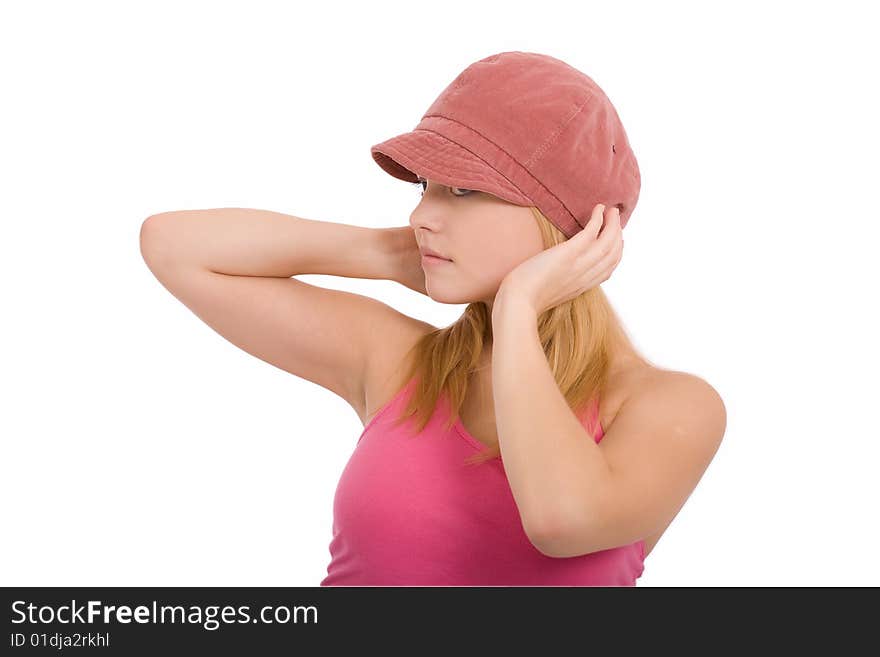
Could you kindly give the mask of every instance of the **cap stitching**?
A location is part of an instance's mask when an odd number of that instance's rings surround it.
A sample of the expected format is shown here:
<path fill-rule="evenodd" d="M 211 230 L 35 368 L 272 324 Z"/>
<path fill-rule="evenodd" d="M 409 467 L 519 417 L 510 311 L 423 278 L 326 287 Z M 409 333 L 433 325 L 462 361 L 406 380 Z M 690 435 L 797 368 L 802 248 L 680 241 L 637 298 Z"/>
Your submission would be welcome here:
<path fill-rule="evenodd" d="M 434 133 L 445 139 L 454 143 L 470 153 L 483 162 L 494 171 L 499 174 L 513 186 L 519 193 L 528 199 L 528 196 L 515 182 L 511 180 L 504 174 L 493 167 L 482 157 L 463 145 L 451 139 L 447 136 L 434 130 L 427 128 L 417 128 L 416 129 Z M 439 117 L 459 124 L 469 129 L 479 135 L 488 142 L 493 144 L 507 155 L 511 160 L 516 161 L 512 156 L 499 146 L 474 129 L 459 122 L 444 116 L 437 114 L 434 114 L 423 117 Z"/>
<path fill-rule="evenodd" d="M 583 228 L 573 213 L 563 201 L 551 191 L 527 168 L 516 160 L 513 156 L 502 147 L 487 137 L 477 130 L 456 120 L 440 114 L 426 114 L 422 118 L 436 117 L 453 122 L 477 134 L 482 138 L 497 148 L 515 163 L 533 179 L 547 194 L 555 199 L 568 213 L 575 224 Z M 497 172 L 498 171 L 481 157 L 469 149 L 439 132 L 425 128 L 416 127 L 417 130 L 423 130 L 434 133 L 454 143 L 470 152 Z M 524 196 L 529 197 L 517 185 L 503 174 L 500 174 L 506 179 Z M 577 111 L 567 120 L 566 125 L 577 113 Z M 578 109 L 578 112 L 587 101 L 585 100 Z"/>
<path fill-rule="evenodd" d="M 413 156 L 412 154 L 408 154 L 393 146 L 385 145 L 384 150 L 376 151 L 381 155 L 390 159 L 396 164 L 408 172 L 418 176 L 406 166 L 384 151 L 389 151 L 393 154 L 401 155 L 415 159 L 418 165 L 423 161 L 422 158 Z M 512 187 L 528 201 L 531 202 L 527 195 L 523 192 L 511 181 L 508 178 L 486 163 L 489 168 L 511 184 Z M 485 163 L 485 161 L 473 152 L 454 141 L 449 140 L 470 153 Z M 434 131 L 423 129 L 418 129 L 436 134 L 446 139 L 449 139 Z M 479 184 L 478 182 L 469 180 L 467 184 Z"/>
<path fill-rule="evenodd" d="M 555 142 L 567 126 L 582 109 L 593 96 L 587 96 L 575 109 L 569 117 L 550 135 L 545 139 L 544 143 L 540 145 L 526 161 L 526 166 L 531 166 L 537 162 Z"/>

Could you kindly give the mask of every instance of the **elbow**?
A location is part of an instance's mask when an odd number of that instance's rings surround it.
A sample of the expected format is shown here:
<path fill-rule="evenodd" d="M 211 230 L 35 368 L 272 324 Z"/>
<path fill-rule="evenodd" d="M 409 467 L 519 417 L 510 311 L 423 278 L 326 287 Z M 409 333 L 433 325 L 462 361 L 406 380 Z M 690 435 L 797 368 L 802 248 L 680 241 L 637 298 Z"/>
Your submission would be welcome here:
<path fill-rule="evenodd" d="M 534 537 L 530 535 L 529 540 L 535 549 L 544 556 L 554 558 L 558 556 L 553 550 L 549 543 L 543 538 Z"/>
<path fill-rule="evenodd" d="M 563 548 L 559 533 L 545 529 L 539 531 L 534 529 L 527 532 L 528 539 L 535 548 L 537 550 L 546 557 L 557 558 L 568 556 Z"/>
<path fill-rule="evenodd" d="M 525 533 L 528 539 L 535 548 L 544 556 L 557 558 L 571 555 L 565 554 L 563 535 L 554 524 L 545 520 L 541 522 L 532 521 L 524 524 Z"/>
<path fill-rule="evenodd" d="M 140 226 L 139 245 L 141 256 L 151 271 L 157 264 L 166 260 L 170 257 L 173 241 L 169 236 L 166 224 L 168 215 L 173 213 L 161 213 L 147 217 Z"/>
<path fill-rule="evenodd" d="M 555 558 L 566 558 L 580 556 L 607 548 L 603 546 L 603 534 L 599 529 L 599 524 L 595 522 L 587 524 L 582 517 L 578 522 L 546 519 L 541 523 L 532 523 L 526 526 L 526 533 L 529 540 L 538 551 L 545 556 Z"/>
<path fill-rule="evenodd" d="M 157 227 L 156 215 L 152 215 L 141 224 L 139 236 L 139 246 L 141 255 L 145 262 L 149 265 L 155 248 Z"/>
<path fill-rule="evenodd" d="M 581 556 L 597 550 L 597 548 L 587 547 L 581 543 L 570 534 L 559 532 L 552 532 L 547 531 L 537 534 L 533 533 L 529 535 L 529 539 L 532 544 L 542 555 L 553 558 L 567 558 Z"/>

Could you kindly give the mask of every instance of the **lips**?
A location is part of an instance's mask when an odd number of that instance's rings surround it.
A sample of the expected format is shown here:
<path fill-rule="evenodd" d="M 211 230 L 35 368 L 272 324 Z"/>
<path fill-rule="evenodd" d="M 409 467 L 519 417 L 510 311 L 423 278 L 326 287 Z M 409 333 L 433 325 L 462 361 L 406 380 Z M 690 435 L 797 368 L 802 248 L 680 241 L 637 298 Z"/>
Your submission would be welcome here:
<path fill-rule="evenodd" d="M 437 252 L 427 248 L 423 248 L 419 250 L 421 251 L 422 255 L 435 257 L 440 258 L 444 260 L 451 261 L 451 259 L 447 258 L 441 254 Z"/>

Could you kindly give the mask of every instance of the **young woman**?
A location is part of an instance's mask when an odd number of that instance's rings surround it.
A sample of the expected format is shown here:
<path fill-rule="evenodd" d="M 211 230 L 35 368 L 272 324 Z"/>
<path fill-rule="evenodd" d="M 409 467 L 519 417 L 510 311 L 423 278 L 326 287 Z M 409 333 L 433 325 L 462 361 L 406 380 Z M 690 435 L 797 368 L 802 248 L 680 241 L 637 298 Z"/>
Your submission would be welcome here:
<path fill-rule="evenodd" d="M 492 55 L 469 66 L 443 91 L 414 130 L 372 147 L 373 158 L 387 173 L 420 186 L 423 193 L 406 227 L 375 229 L 316 221 L 268 211 L 231 208 L 161 213 L 145 220 L 140 234 L 143 257 L 163 285 L 221 335 L 256 357 L 335 392 L 356 410 L 365 427 L 335 491 L 331 564 L 321 585 L 636 585 L 646 558 L 698 483 L 720 444 L 726 424 L 725 406 L 713 387 L 696 375 L 658 368 L 637 352 L 600 287 L 622 258 L 622 232 L 637 202 L 640 180 L 637 163 L 612 104 L 589 77 L 551 56 L 516 51 Z M 441 303 L 468 304 L 462 316 L 449 327 L 437 328 L 368 297 L 312 286 L 292 277 L 305 273 L 394 280 Z"/>

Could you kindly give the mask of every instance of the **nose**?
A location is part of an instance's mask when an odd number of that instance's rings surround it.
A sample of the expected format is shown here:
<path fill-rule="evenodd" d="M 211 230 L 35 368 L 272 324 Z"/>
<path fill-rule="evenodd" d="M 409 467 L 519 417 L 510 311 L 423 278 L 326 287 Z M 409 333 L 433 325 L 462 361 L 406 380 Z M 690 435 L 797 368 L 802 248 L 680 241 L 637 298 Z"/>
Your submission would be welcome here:
<path fill-rule="evenodd" d="M 423 231 L 437 232 L 440 230 L 442 221 L 440 212 L 440 208 L 432 207 L 426 203 L 421 203 L 411 212 L 409 222 L 414 231 L 420 235 Z"/>
<path fill-rule="evenodd" d="M 423 192 L 418 203 L 410 215 L 409 222 L 420 242 L 423 232 L 442 233 L 446 221 L 452 209 L 445 204 L 443 196 L 438 193 L 439 187 L 428 184 L 428 190 Z"/>

